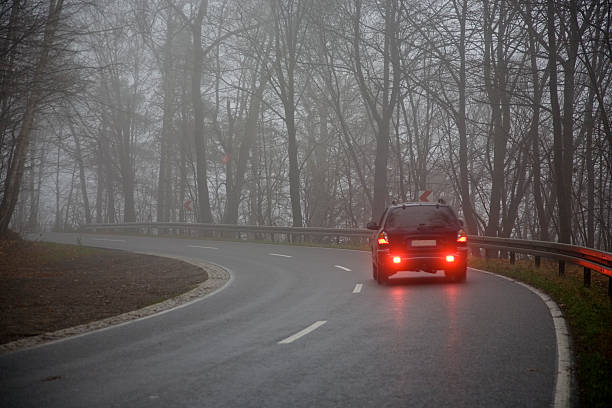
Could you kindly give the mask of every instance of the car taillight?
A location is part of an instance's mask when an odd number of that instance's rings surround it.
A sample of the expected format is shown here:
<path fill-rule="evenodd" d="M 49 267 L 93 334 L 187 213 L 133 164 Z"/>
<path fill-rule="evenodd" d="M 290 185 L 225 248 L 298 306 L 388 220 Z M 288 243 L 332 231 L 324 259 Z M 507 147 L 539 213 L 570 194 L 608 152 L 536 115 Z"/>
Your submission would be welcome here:
<path fill-rule="evenodd" d="M 467 235 L 463 229 L 460 229 L 458 232 L 456 241 L 459 243 L 467 243 Z"/>
<path fill-rule="evenodd" d="M 395 262 L 396 264 L 401 263 L 401 257 L 397 256 L 396 256 L 392 259 L 394 264 Z"/>
<path fill-rule="evenodd" d="M 388 237 L 386 233 L 386 232 L 382 231 L 378 236 L 378 237 L 377 241 L 379 246 L 386 245 L 390 244 L 389 243 Z"/>
<path fill-rule="evenodd" d="M 446 262 L 450 263 L 454 262 L 455 259 L 453 255 L 447 255 L 446 258 Z"/>

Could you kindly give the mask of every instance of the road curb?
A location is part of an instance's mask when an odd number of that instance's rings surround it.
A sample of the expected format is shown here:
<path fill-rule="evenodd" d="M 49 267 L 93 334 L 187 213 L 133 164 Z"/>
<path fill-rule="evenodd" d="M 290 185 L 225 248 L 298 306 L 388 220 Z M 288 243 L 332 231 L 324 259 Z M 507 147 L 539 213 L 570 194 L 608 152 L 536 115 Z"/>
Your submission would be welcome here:
<path fill-rule="evenodd" d="M 155 317 L 193 304 L 218 293 L 223 289 L 229 286 L 233 279 L 233 274 L 229 269 L 213 263 L 200 261 L 178 256 L 144 252 L 133 252 L 138 254 L 159 256 L 179 260 L 204 269 L 208 275 L 208 279 L 201 283 L 194 289 L 164 301 L 122 314 L 56 331 L 17 340 L 0 345 L 0 355 L 49 345 L 98 332 L 118 327 L 139 321 Z"/>
<path fill-rule="evenodd" d="M 469 269 L 502 278 L 520 285 L 526 288 L 541 298 L 548 308 L 552 318 L 555 330 L 557 354 L 557 373 L 555 381 L 555 385 L 553 405 L 554 408 L 568 408 L 572 406 L 571 401 L 572 368 L 573 363 L 570 342 L 570 336 L 567 324 L 561 310 L 555 301 L 545 293 L 534 287 L 518 280 L 499 274 L 474 268 Z"/>

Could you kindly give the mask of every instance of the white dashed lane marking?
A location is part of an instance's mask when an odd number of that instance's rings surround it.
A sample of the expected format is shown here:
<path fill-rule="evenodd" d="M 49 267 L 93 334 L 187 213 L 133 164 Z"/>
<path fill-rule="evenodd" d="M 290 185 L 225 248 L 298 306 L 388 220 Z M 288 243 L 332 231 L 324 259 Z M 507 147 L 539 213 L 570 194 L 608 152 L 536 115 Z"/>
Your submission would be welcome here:
<path fill-rule="evenodd" d="M 306 328 L 287 338 L 278 342 L 278 344 L 288 344 L 293 342 L 298 339 L 315 330 L 326 323 L 328 321 L 317 321 L 311 325 Z"/>
<path fill-rule="evenodd" d="M 349 271 L 350 273 L 351 269 L 350 269 L 340 265 L 334 265 L 335 267 L 345 271 Z"/>
<path fill-rule="evenodd" d="M 281 254 L 273 253 L 269 253 L 270 256 L 274 256 L 288 258 L 292 258 L 292 256 L 290 255 Z"/>
<path fill-rule="evenodd" d="M 99 238 L 92 238 L 92 240 L 96 241 L 100 241 L 117 242 L 127 242 L 124 240 L 115 239 Z"/>
<path fill-rule="evenodd" d="M 355 285 L 355 288 L 354 288 L 352 293 L 360 293 L 362 289 L 363 285 L 364 284 L 359 283 Z"/>
<path fill-rule="evenodd" d="M 189 246 L 189 247 L 196 248 L 205 249 L 218 250 L 219 248 L 207 246 L 190 245 Z"/>

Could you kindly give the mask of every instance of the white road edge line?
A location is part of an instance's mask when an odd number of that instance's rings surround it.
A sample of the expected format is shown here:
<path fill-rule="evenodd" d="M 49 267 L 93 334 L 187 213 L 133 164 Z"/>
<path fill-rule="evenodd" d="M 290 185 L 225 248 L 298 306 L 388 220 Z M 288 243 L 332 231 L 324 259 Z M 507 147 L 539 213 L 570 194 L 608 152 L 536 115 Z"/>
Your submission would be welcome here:
<path fill-rule="evenodd" d="M 124 240 L 113 239 L 101 238 L 91 238 L 92 240 L 96 241 L 100 241 L 117 242 L 127 242 Z"/>
<path fill-rule="evenodd" d="M 273 256 L 289 258 L 291 258 L 294 256 L 289 255 L 274 253 L 270 253 L 267 255 Z"/>
<path fill-rule="evenodd" d="M 326 323 L 328 321 L 317 321 L 306 328 L 287 338 L 278 342 L 278 344 L 288 344 L 293 342 L 298 339 L 315 330 Z"/>
<path fill-rule="evenodd" d="M 138 322 L 154 318 L 192 305 L 202 301 L 219 293 L 231 285 L 234 280 L 234 272 L 228 268 L 212 262 L 207 261 L 205 262 L 223 269 L 230 275 L 229 280 L 222 286 L 203 296 L 167 309 L 145 316 L 131 320 L 81 333 L 43 343 L 6 353 L 7 354 L 17 353 L 26 350 L 30 350 L 44 347 L 83 337 L 117 328 Z M 196 266 L 198 266 L 197 261 L 191 261 L 186 258 L 177 257 L 168 255 L 173 259 L 178 259 Z M 150 255 L 164 257 L 166 256 L 154 253 L 144 252 L 133 252 L 137 254 Z"/>
<path fill-rule="evenodd" d="M 359 293 L 361 292 L 363 285 L 364 284 L 359 283 L 355 285 L 355 288 L 354 288 L 352 293 L 354 294 Z"/>
<path fill-rule="evenodd" d="M 333 266 L 342 270 L 350 272 L 352 270 L 350 269 L 340 265 L 335 265 Z"/>
<path fill-rule="evenodd" d="M 553 408 L 569 408 L 571 401 L 571 386 L 571 372 L 572 368 L 570 344 L 569 340 L 570 336 L 567 324 L 559 307 L 548 295 L 533 287 L 527 284 L 505 276 L 482 270 L 471 268 L 471 269 L 505 279 L 520 285 L 526 288 L 540 297 L 547 306 L 552 317 L 555 330 L 557 346 L 557 372 L 555 386 Z"/>
<path fill-rule="evenodd" d="M 219 250 L 219 248 L 207 246 L 190 245 L 187 246 L 190 247 L 195 248 L 208 249 L 215 250 Z"/>

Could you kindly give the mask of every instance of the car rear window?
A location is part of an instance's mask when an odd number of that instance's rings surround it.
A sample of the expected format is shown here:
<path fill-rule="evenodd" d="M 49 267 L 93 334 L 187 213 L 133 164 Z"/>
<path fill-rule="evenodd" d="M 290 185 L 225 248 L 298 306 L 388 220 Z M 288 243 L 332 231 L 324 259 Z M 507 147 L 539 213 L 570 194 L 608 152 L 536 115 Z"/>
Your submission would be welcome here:
<path fill-rule="evenodd" d="M 408 206 L 404 207 L 399 207 L 390 209 L 385 225 L 386 229 L 415 229 L 419 227 L 449 227 L 456 228 L 458 225 L 458 221 L 454 213 L 449 207 L 443 206 Z"/>

